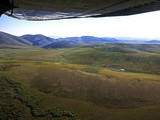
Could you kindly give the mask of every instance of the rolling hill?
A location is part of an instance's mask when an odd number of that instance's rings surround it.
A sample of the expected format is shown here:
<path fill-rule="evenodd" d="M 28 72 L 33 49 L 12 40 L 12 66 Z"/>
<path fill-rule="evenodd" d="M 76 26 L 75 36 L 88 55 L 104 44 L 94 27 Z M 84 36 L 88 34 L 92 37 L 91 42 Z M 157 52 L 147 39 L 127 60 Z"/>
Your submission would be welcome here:
<path fill-rule="evenodd" d="M 9 45 L 22 46 L 30 46 L 33 44 L 31 42 L 27 41 L 24 39 L 10 34 L 2 32 L 0 32 L 0 44 Z"/>
<path fill-rule="evenodd" d="M 24 35 L 20 37 L 24 39 L 25 39 L 33 44 L 33 46 L 40 46 L 41 47 L 49 44 L 57 41 L 57 40 L 43 35 L 39 34 L 35 35 Z"/>

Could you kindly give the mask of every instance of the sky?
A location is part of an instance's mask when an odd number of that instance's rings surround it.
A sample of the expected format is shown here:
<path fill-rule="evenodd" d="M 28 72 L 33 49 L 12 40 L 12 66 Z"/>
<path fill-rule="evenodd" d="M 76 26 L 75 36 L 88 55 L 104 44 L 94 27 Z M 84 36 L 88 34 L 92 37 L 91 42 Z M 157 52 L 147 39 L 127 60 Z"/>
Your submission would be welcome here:
<path fill-rule="evenodd" d="M 20 20 L 4 15 L 1 16 L 0 21 L 0 31 L 6 32 L 14 35 L 19 36 L 26 34 L 42 34 L 48 36 L 70 37 L 77 36 L 86 36 L 107 37 L 132 37 L 137 38 L 156 39 L 160 39 L 160 11 L 155 11 L 157 12 L 152 12 L 135 15 L 118 17 L 112 17 L 94 18 L 90 18 L 68 19 L 60 20 L 40 21 L 32 21 Z"/>

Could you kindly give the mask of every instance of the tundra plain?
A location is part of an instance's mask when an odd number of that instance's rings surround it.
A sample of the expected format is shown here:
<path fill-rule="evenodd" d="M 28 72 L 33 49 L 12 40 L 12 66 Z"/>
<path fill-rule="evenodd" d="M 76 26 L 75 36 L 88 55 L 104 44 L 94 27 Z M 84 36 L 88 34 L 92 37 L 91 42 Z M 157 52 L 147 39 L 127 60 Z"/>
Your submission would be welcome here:
<path fill-rule="evenodd" d="M 160 51 L 160 45 L 144 44 L 93 44 L 91 45 L 80 45 L 74 48 L 45 49 L 30 47 L 10 47 L 10 46 L 0 49 L 0 90 L 1 88 L 0 97 L 0 119 L 26 120 L 30 119 L 35 120 L 144 120 L 160 120 Z"/>

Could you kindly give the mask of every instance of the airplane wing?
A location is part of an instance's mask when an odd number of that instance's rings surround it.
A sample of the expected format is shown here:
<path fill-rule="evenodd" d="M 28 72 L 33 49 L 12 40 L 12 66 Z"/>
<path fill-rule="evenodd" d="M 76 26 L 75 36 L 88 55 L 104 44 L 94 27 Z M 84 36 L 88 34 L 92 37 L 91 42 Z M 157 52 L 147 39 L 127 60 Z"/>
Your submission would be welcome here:
<path fill-rule="evenodd" d="M 119 16 L 120 16 L 136 14 L 153 11 L 160 10 L 160 0 L 1 0 L 0 3 L 0 14 L 5 14 L 19 19 L 32 20 L 51 20 L 64 19 L 75 18 L 96 17 Z"/>

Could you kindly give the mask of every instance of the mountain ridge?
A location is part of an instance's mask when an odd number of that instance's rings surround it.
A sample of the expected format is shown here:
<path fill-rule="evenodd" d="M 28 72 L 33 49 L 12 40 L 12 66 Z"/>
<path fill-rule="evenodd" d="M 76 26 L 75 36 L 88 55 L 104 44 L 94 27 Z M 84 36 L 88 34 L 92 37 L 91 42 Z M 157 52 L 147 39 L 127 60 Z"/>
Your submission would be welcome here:
<path fill-rule="evenodd" d="M 29 34 L 25 34 L 27 35 L 19 36 L 24 39 L 25 39 L 33 44 L 33 46 L 41 46 L 39 47 L 45 46 L 53 42 L 56 42 L 57 40 L 53 38 L 48 37 L 40 34 L 33 35 Z"/>
<path fill-rule="evenodd" d="M 12 45 L 23 46 L 31 46 L 32 44 L 32 43 L 24 39 L 10 34 L 3 32 L 0 31 L 0 44 Z"/>
<path fill-rule="evenodd" d="M 56 41 L 58 42 L 54 42 L 48 45 L 42 47 L 48 49 L 62 48 L 71 48 L 79 46 L 77 45 L 79 44 L 71 41 Z"/>

